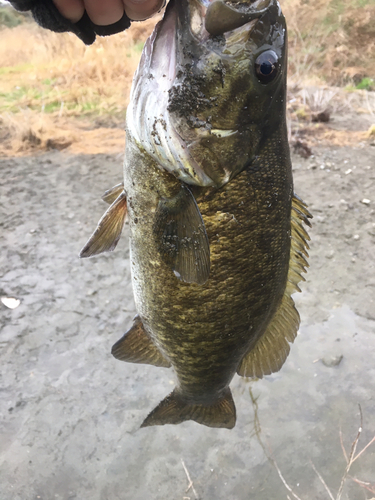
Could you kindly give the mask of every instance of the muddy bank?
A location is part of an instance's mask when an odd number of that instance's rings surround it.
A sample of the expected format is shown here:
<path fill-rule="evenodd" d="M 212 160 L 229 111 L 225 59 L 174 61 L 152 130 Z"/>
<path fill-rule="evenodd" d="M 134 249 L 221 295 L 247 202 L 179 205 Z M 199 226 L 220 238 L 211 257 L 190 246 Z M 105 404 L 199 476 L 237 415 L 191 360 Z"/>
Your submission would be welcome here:
<path fill-rule="evenodd" d="M 1 361 L 0 440 L 1 500 L 99 499 L 224 499 L 236 500 L 286 498 L 288 493 L 267 454 L 273 457 L 288 484 L 302 500 L 329 498 L 311 466 L 310 459 L 333 491 L 337 492 L 346 464 L 340 444 L 339 426 L 348 453 L 359 424 L 358 403 L 362 406 L 363 427 L 359 450 L 375 435 L 375 373 L 372 355 L 375 351 L 375 280 L 374 259 L 375 227 L 375 147 L 360 143 L 357 147 L 314 148 L 315 157 L 309 159 L 293 158 L 296 192 L 305 199 L 314 215 L 309 272 L 301 294 L 295 297 L 302 319 L 301 332 L 282 371 L 252 384 L 236 377 L 232 385 L 239 418 L 233 431 L 209 429 L 189 421 L 181 425 L 138 430 L 143 418 L 171 389 L 174 382 L 171 370 L 119 362 L 110 356 L 110 348 L 130 324 L 135 313 L 130 280 L 127 229 L 114 253 L 80 261 L 77 255 L 106 207 L 100 200 L 101 193 L 121 180 L 122 155 L 74 156 L 53 151 L 39 156 L 1 160 L 1 296 L 18 298 L 21 302 L 14 310 L 0 304 L 0 357 Z M 359 479 L 375 484 L 375 449 L 373 445 L 355 463 L 350 474 Z M 372 498 L 372 493 L 349 479 L 346 488 L 349 499 Z M 184 465 L 195 485 L 190 489 Z"/>

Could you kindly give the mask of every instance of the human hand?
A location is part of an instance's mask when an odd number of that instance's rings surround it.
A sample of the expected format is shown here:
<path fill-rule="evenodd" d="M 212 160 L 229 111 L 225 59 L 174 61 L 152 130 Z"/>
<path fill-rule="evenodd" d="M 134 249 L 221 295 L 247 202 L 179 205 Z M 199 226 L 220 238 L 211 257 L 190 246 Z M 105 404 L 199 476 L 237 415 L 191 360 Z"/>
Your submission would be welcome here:
<path fill-rule="evenodd" d="M 14 8 L 20 11 L 30 11 L 38 24 L 44 28 L 57 32 L 71 32 L 75 34 L 87 45 L 94 43 L 96 35 L 106 36 L 121 32 L 130 27 L 130 20 L 139 21 L 149 18 L 163 7 L 165 0 L 8 0 Z"/>
<path fill-rule="evenodd" d="M 117 22 L 126 14 L 129 19 L 137 21 L 147 19 L 160 10 L 163 4 L 163 0 L 52 0 L 56 7 L 63 17 L 75 23 L 81 19 L 85 11 L 93 23 L 99 26 L 105 26 L 113 24 Z"/>

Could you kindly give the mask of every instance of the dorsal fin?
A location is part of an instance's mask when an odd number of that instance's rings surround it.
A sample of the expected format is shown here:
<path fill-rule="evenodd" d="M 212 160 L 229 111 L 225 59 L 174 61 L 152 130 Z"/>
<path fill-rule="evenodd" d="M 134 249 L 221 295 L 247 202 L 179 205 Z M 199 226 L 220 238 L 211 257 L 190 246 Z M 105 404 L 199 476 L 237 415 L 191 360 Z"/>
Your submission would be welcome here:
<path fill-rule="evenodd" d="M 261 378 L 266 375 L 279 371 L 287 358 L 290 350 L 290 345 L 297 335 L 300 319 L 291 296 L 295 291 L 300 291 L 298 283 L 305 278 L 300 274 L 306 271 L 308 264 L 304 256 L 308 256 L 306 249 L 308 245 L 306 240 L 310 239 L 301 222 L 303 222 L 312 227 L 308 219 L 312 217 L 303 201 L 295 195 L 292 199 L 291 218 L 291 243 L 288 275 L 286 288 L 279 307 L 268 325 L 266 331 L 259 339 L 255 345 L 243 358 L 237 371 L 240 376 Z"/>

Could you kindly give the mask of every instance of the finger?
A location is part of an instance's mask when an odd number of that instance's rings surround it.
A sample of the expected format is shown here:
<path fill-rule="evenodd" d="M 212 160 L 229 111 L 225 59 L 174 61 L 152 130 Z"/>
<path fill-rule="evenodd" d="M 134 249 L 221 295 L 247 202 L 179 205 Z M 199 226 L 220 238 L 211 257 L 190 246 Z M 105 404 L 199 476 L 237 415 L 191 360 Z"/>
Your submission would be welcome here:
<path fill-rule="evenodd" d="M 113 24 L 120 20 L 124 14 L 124 8 L 122 0 L 84 0 L 84 4 L 88 15 L 93 23 L 100 26 L 105 26 Z"/>
<path fill-rule="evenodd" d="M 127 16 L 132 20 L 138 21 L 146 19 L 150 17 L 161 9 L 164 3 L 164 0 L 123 0 Z"/>
<path fill-rule="evenodd" d="M 74 23 L 78 22 L 83 16 L 85 10 L 83 0 L 53 0 L 53 2 L 60 13 L 64 17 Z"/>

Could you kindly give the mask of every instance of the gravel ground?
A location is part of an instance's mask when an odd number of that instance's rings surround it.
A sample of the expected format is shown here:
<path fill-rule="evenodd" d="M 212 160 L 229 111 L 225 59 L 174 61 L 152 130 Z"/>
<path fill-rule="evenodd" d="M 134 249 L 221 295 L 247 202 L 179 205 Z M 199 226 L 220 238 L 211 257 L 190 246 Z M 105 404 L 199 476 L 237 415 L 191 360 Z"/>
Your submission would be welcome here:
<path fill-rule="evenodd" d="M 374 258 L 375 228 L 375 147 L 359 143 L 357 147 L 315 147 L 313 159 L 293 158 L 296 192 L 308 203 L 313 215 L 310 268 L 302 293 L 295 297 L 302 320 L 300 334 L 282 371 L 255 383 L 235 377 L 231 386 L 239 415 L 235 430 L 210 429 L 189 421 L 181 425 L 138 429 L 145 416 L 171 390 L 173 374 L 167 369 L 118 362 L 109 354 L 112 345 L 130 325 L 135 312 L 130 280 L 127 227 L 115 253 L 80 261 L 77 255 L 106 207 L 99 199 L 103 191 L 121 180 L 122 155 L 70 155 L 57 150 L 36 156 L 1 159 L 1 215 L 0 296 L 21 300 L 13 310 L 0 303 L 0 455 L 0 500 L 87 500 L 180 500 L 187 499 L 216 500 L 279 500 L 291 497 L 278 472 L 300 500 L 329 499 L 328 492 L 314 471 L 311 461 L 335 496 L 346 466 L 340 443 L 340 430 L 348 454 L 360 422 L 358 403 L 363 412 L 363 430 L 357 452 L 374 436 L 375 392 L 375 281 Z M 352 465 L 351 476 L 375 485 L 375 443 Z M 342 498 L 369 499 L 375 495 L 348 478 Z"/>

